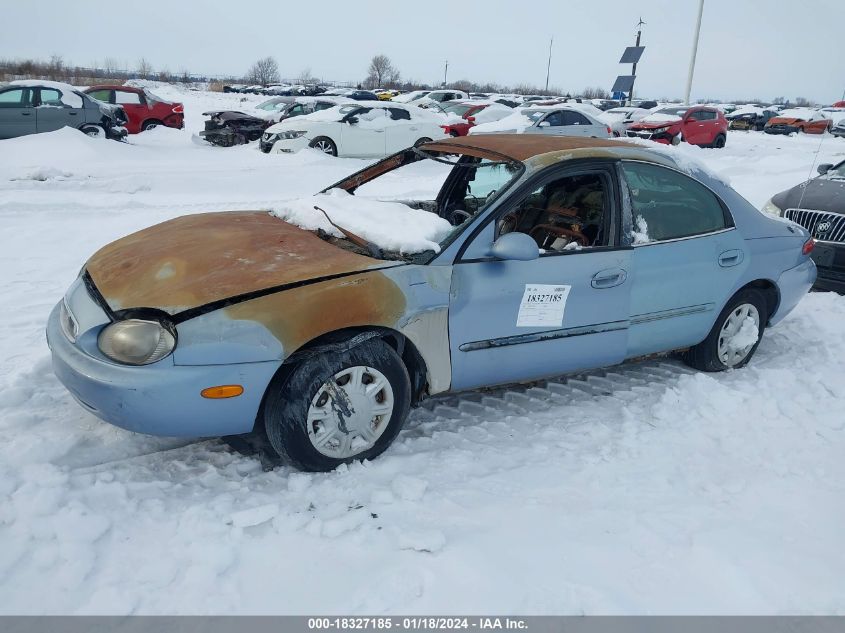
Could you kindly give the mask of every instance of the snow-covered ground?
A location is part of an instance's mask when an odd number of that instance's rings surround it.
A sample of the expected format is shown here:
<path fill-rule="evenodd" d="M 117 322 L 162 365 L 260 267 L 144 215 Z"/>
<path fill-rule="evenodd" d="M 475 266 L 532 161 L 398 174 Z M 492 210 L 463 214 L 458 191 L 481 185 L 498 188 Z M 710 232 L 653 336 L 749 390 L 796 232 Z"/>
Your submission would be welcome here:
<path fill-rule="evenodd" d="M 105 243 L 134 230 L 179 215 L 210 210 L 271 208 L 285 199 L 310 195 L 365 165 L 362 161 L 333 159 L 309 150 L 294 156 L 261 154 L 254 146 L 225 149 L 195 144 L 190 135 L 202 128 L 202 110 L 236 106 L 239 96 L 155 89 L 186 104 L 187 130 L 157 129 L 119 144 L 67 131 L 0 142 L 1 302 L 0 326 L 0 613 L 683 613 L 845 613 L 843 586 L 845 515 L 845 298 L 824 292 L 809 295 L 786 321 L 766 334 L 752 364 L 744 369 L 716 375 L 694 373 L 670 357 L 541 384 L 434 399 L 416 411 L 393 447 L 378 460 L 325 474 L 304 474 L 281 468 L 264 473 L 258 460 L 236 454 L 217 440 L 190 442 L 140 436 L 106 425 L 82 410 L 52 375 L 43 332 L 45 319 L 88 255 Z M 706 163 L 756 205 L 808 176 L 814 163 L 844 159 L 844 139 L 810 137 L 785 137 L 731 132 L 725 149 L 674 148 Z"/>

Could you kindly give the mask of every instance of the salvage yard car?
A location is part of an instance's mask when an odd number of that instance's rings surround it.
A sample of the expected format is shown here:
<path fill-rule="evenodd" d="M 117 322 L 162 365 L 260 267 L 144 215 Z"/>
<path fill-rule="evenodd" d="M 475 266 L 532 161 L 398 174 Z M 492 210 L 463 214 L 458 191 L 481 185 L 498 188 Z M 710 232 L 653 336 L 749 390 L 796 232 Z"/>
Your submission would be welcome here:
<path fill-rule="evenodd" d="M 281 122 L 268 128 L 261 137 L 260 145 L 263 152 L 294 153 L 309 146 L 332 156 L 351 157 L 384 157 L 410 145 L 419 144 L 446 136 L 441 127 L 443 117 L 415 107 L 389 102 L 368 102 L 364 104 L 346 104 Z"/>
<path fill-rule="evenodd" d="M 726 145 L 728 123 L 722 110 L 714 107 L 696 106 L 668 106 L 653 112 L 627 128 L 627 136 L 652 140 L 659 143 L 676 145 L 683 141 L 702 147 L 722 148 Z"/>
<path fill-rule="evenodd" d="M 564 106 L 540 106 L 528 108 L 517 108 L 514 113 L 501 119 L 479 124 L 469 129 L 469 134 L 516 133 L 555 136 L 578 136 L 598 138 L 609 138 L 612 133 L 610 126 L 584 111 L 575 104 Z"/>
<path fill-rule="evenodd" d="M 135 134 L 161 126 L 182 129 L 184 125 L 184 107 L 182 103 L 176 102 L 171 102 L 156 96 L 147 89 L 123 85 L 99 85 L 86 88 L 85 93 L 102 102 L 121 106 L 126 113 L 128 119 L 126 127 L 130 134 Z"/>
<path fill-rule="evenodd" d="M 798 133 L 821 134 L 830 129 L 832 121 L 824 112 L 807 108 L 794 108 L 780 112 L 776 117 L 770 118 L 763 128 L 765 133 L 788 135 Z"/>
<path fill-rule="evenodd" d="M 75 128 L 90 136 L 103 136 L 120 141 L 128 134 L 125 125 L 128 119 L 122 107 L 100 102 L 77 90 L 71 85 L 59 82 L 36 80 L 19 80 L 0 87 L 0 139 L 13 138 L 30 134 L 49 132 L 66 127 Z"/>
<path fill-rule="evenodd" d="M 272 211 L 223 212 L 183 216 L 121 238 L 94 253 L 50 316 L 46 331 L 55 374 L 84 408 L 112 424 L 138 432 L 170 436 L 264 434 L 273 450 L 300 468 L 319 471 L 381 454 L 396 438 L 412 406 L 431 395 L 518 382 L 616 364 L 633 357 L 682 349 L 686 362 L 704 372 L 743 367 L 753 355 L 766 328 L 784 319 L 816 280 L 808 230 L 761 213 L 724 182 L 664 153 L 622 141 L 535 135 L 485 135 L 446 139 L 403 150 L 346 178 L 315 196 L 291 201 Z M 381 198 L 394 187 L 400 170 L 412 175 L 442 173 L 441 188 L 432 198 L 387 202 Z"/>
<path fill-rule="evenodd" d="M 815 239 L 816 245 L 811 255 L 817 266 L 818 274 L 815 287 L 820 290 L 827 290 L 845 294 L 845 161 L 838 164 L 823 164 L 818 166 L 818 176 L 772 197 L 764 206 L 763 210 L 795 222 L 808 230 Z"/>

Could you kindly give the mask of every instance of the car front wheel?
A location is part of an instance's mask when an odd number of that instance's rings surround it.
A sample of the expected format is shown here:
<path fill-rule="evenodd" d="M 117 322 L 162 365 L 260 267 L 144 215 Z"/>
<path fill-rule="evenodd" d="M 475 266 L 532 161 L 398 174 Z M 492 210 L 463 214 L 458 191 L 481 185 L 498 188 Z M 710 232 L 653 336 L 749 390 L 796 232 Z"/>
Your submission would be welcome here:
<path fill-rule="evenodd" d="M 311 471 L 329 471 L 344 463 L 375 458 L 391 444 L 403 426 L 410 407 L 410 381 L 402 360 L 389 345 L 375 337 L 350 348 L 305 355 L 293 370 L 274 379 L 268 390 L 262 410 L 264 428 L 271 446 L 278 455 L 301 469 Z"/>
<path fill-rule="evenodd" d="M 719 316 L 706 339 L 688 350 L 684 357 L 685 362 L 691 366 L 702 371 L 712 372 L 741 367 L 748 363 L 758 347 L 768 320 L 767 298 L 758 290 L 753 288 L 747 288 L 737 293 L 728 303 Z"/>
<path fill-rule="evenodd" d="M 93 124 L 87 124 L 80 127 L 80 131 L 90 137 L 97 138 L 103 138 L 106 136 L 105 131 L 101 126 Z"/>
<path fill-rule="evenodd" d="M 320 136 L 314 139 L 309 145 L 309 147 L 317 149 L 325 153 L 336 157 L 338 153 L 336 144 L 329 138 Z"/>

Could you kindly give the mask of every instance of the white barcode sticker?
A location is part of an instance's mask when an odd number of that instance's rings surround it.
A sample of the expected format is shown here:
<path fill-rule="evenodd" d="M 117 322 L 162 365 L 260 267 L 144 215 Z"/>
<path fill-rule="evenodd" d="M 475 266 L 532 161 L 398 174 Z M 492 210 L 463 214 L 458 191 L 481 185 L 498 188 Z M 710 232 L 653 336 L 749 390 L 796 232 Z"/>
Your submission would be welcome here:
<path fill-rule="evenodd" d="M 571 287 L 570 285 L 526 284 L 524 294 L 520 306 L 516 324 L 517 327 L 543 327 L 548 326 L 561 327 L 567 300 Z"/>

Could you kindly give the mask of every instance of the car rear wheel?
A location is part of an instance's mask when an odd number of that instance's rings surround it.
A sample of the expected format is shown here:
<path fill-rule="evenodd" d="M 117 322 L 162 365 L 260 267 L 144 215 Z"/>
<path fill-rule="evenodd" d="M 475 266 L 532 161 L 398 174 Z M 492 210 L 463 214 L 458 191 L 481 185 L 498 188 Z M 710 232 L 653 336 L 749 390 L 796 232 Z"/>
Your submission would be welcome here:
<path fill-rule="evenodd" d="M 337 157 L 338 153 L 336 144 L 329 138 L 320 136 L 314 139 L 309 145 L 309 147 L 317 149 L 329 155 Z"/>
<path fill-rule="evenodd" d="M 148 131 L 163 124 L 159 121 L 155 120 L 148 120 L 143 123 L 141 129 L 143 131 Z"/>
<path fill-rule="evenodd" d="M 702 371 L 712 372 L 741 367 L 748 363 L 760 343 L 768 319 L 767 298 L 757 289 L 747 288 L 737 293 L 728 303 L 719 316 L 706 339 L 686 352 L 684 359 L 689 365 Z"/>
<path fill-rule="evenodd" d="M 344 350 L 324 352 L 305 357 L 292 371 L 275 379 L 268 388 L 261 415 L 267 437 L 274 451 L 281 457 L 301 469 L 311 471 L 329 471 L 344 463 L 375 458 L 391 444 L 403 426 L 410 407 L 410 381 L 404 365 L 395 351 L 381 339 L 374 338 Z"/>
<path fill-rule="evenodd" d="M 724 148 L 726 143 L 726 137 L 722 134 L 718 134 L 714 140 L 712 147 L 717 148 Z"/>

